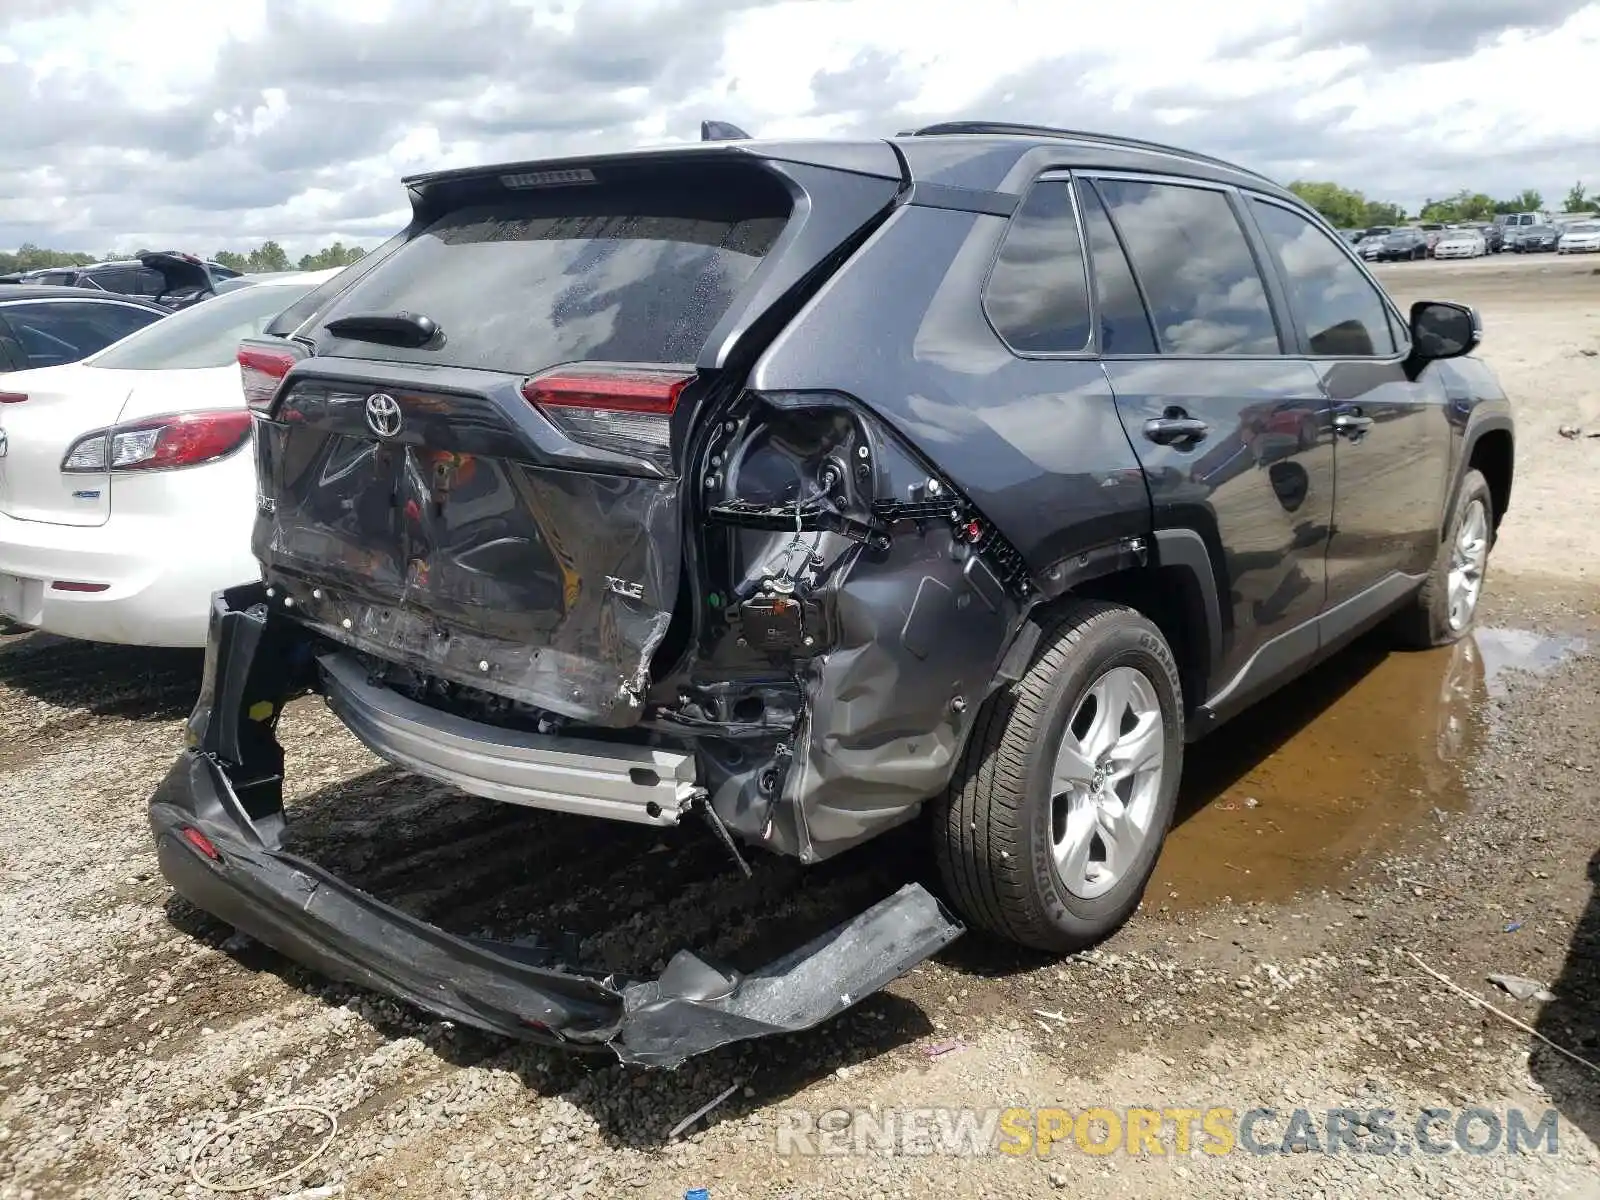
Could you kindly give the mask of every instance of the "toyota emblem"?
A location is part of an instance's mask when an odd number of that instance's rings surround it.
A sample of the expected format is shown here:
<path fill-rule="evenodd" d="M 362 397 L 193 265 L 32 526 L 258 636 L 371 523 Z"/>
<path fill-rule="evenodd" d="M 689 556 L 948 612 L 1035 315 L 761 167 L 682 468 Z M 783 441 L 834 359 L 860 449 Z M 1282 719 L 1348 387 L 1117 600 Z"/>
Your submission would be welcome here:
<path fill-rule="evenodd" d="M 367 398 L 365 407 L 367 424 L 376 435 L 383 438 L 393 437 L 400 432 L 402 425 L 402 413 L 399 405 L 393 396 L 385 393 L 374 393 Z"/>

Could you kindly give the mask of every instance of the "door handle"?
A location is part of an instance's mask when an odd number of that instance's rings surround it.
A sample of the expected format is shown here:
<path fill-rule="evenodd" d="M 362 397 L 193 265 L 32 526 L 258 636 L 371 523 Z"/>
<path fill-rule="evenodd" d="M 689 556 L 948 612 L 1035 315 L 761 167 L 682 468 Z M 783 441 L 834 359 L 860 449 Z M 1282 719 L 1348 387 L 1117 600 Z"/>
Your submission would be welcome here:
<path fill-rule="evenodd" d="M 1362 414 L 1359 409 L 1350 412 L 1338 413 L 1333 419 L 1332 424 L 1336 435 L 1354 438 L 1366 432 L 1374 423 L 1374 418 Z"/>
<path fill-rule="evenodd" d="M 1144 435 L 1150 440 L 1161 445 L 1191 445 L 1204 439 L 1210 433 L 1207 424 L 1201 420 L 1184 416 L 1173 415 L 1149 419 L 1144 423 Z"/>

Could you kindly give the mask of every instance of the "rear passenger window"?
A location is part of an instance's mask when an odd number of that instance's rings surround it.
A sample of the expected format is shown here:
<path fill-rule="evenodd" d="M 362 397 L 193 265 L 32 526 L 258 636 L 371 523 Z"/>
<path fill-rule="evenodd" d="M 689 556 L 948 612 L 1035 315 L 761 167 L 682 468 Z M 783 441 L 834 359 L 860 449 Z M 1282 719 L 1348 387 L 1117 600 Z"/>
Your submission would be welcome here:
<path fill-rule="evenodd" d="M 106 347 L 160 317 L 156 312 L 145 313 L 131 306 L 94 302 L 52 301 L 13 304 L 7 307 L 6 316 L 13 335 L 26 355 L 28 367 L 41 367 L 75 362 Z"/>
<path fill-rule="evenodd" d="M 1095 183 L 1123 240 L 1148 302 L 1162 352 L 1193 355 L 1274 355 L 1282 351 L 1264 285 L 1247 241 L 1225 193 L 1199 187 L 1101 179 Z"/>
<path fill-rule="evenodd" d="M 1007 230 L 983 296 L 985 309 L 999 334 L 1013 350 L 1024 353 L 1078 352 L 1088 348 L 1090 325 L 1085 269 L 1069 181 L 1049 180 L 1034 185 Z"/>
<path fill-rule="evenodd" d="M 1255 218 L 1286 279 L 1295 318 L 1311 354 L 1356 357 L 1389 356 L 1396 352 L 1385 305 L 1376 289 L 1331 238 L 1304 217 L 1277 205 L 1252 199 Z"/>
<path fill-rule="evenodd" d="M 1101 352 L 1107 354 L 1153 354 L 1157 348 L 1150 321 L 1125 255 L 1103 206 L 1093 187 L 1085 184 L 1078 191 L 1085 232 L 1091 252 L 1097 302 Z"/>

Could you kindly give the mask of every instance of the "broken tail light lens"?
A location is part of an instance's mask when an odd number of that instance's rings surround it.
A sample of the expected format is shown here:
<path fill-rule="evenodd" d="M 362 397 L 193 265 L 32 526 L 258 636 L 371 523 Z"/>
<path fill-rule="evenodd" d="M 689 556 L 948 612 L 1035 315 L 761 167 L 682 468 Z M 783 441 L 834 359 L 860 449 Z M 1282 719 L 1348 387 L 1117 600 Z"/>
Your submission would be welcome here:
<path fill-rule="evenodd" d="M 238 350 L 237 357 L 246 404 L 251 409 L 264 412 L 269 408 L 283 379 L 302 355 L 286 344 L 281 348 L 245 343 Z"/>
<path fill-rule="evenodd" d="M 693 370 L 677 367 L 655 368 L 600 364 L 559 367 L 524 381 L 521 394 L 570 439 L 582 444 L 644 460 L 664 471 L 672 469 L 671 423 L 682 393 L 695 377 Z"/>
<path fill-rule="evenodd" d="M 71 445 L 60 468 L 67 473 L 100 473 L 181 468 L 209 463 L 233 453 L 249 439 L 253 419 L 250 411 L 237 409 L 189 413 L 148 419 L 87 434 Z"/>

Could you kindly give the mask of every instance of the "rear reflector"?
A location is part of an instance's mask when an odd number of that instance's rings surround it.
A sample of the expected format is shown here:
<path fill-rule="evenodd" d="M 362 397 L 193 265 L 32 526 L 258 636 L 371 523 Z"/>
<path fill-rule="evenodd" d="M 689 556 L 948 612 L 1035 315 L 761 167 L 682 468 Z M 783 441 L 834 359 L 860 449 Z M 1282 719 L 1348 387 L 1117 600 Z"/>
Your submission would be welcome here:
<path fill-rule="evenodd" d="M 681 367 L 657 368 L 602 364 L 560 367 L 524 381 L 521 394 L 573 441 L 647 461 L 663 470 L 671 470 L 671 418 L 686 387 L 696 378 L 692 371 Z"/>
<path fill-rule="evenodd" d="M 245 345 L 240 348 L 237 355 L 246 403 L 250 408 L 263 411 L 269 408 L 279 385 L 300 356 L 290 349 L 269 349 L 254 345 Z"/>
<path fill-rule="evenodd" d="M 21 403 L 27 401 L 29 395 L 7 392 L 0 392 L 0 404 L 6 404 Z"/>
<path fill-rule="evenodd" d="M 214 861 L 221 861 L 222 856 L 213 843 L 201 832 L 191 827 L 186 827 L 181 830 L 182 837 L 208 858 Z"/>
<path fill-rule="evenodd" d="M 86 434 L 70 447 L 60 468 L 64 472 L 127 472 L 188 467 L 211 462 L 235 452 L 250 438 L 253 416 L 249 410 L 231 409 L 157 417 Z"/>
<path fill-rule="evenodd" d="M 58 580 L 51 583 L 52 591 L 79 593 L 97 593 L 107 591 L 110 585 L 105 583 L 94 583 Z"/>

